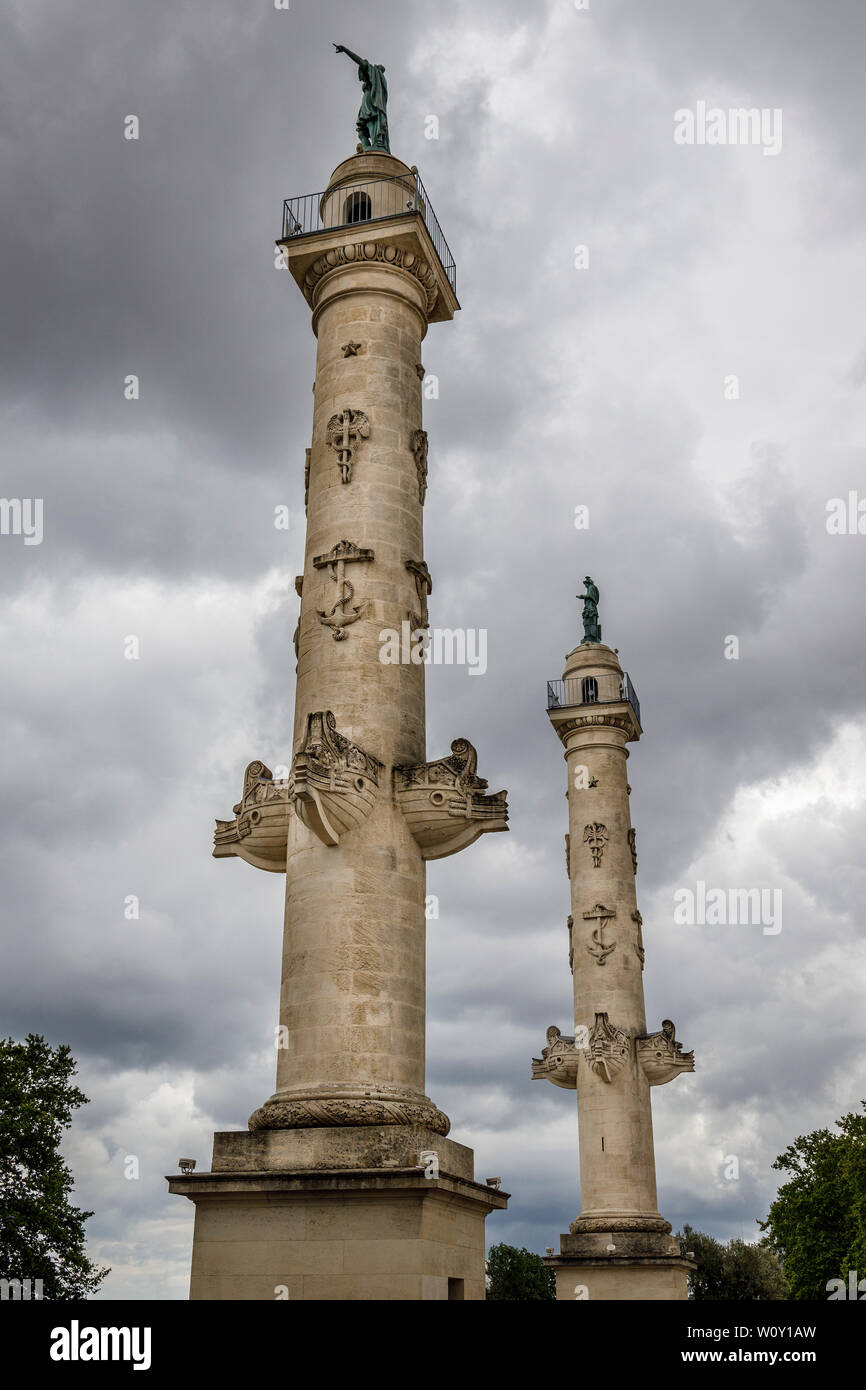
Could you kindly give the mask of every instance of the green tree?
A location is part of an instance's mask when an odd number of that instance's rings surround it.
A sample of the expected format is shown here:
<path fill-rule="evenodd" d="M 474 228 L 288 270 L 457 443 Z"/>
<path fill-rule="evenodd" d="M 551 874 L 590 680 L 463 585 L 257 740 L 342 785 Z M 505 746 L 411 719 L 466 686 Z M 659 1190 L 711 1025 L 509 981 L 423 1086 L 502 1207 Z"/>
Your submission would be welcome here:
<path fill-rule="evenodd" d="M 776 1252 L 764 1241 L 751 1245 L 736 1237 L 726 1244 L 687 1225 L 678 1236 L 683 1252 L 693 1252 L 698 1269 L 689 1275 L 688 1285 L 689 1297 L 694 1300 L 783 1300 L 789 1297 L 788 1287 Z"/>
<path fill-rule="evenodd" d="M 95 1291 L 109 1271 L 97 1267 L 86 1257 L 84 1223 L 91 1214 L 70 1205 L 73 1177 L 58 1150 L 63 1130 L 70 1127 L 72 1112 L 89 1100 L 71 1081 L 77 1067 L 68 1046 L 50 1047 L 40 1035 L 28 1034 L 26 1041 L 0 1040 L 0 1278 L 43 1281 L 42 1298 L 54 1300 L 80 1299 Z"/>
<path fill-rule="evenodd" d="M 851 1113 L 836 1122 L 839 1134 L 823 1129 L 798 1137 L 774 1163 L 773 1167 L 792 1176 L 781 1186 L 761 1229 L 767 1232 L 767 1240 L 780 1256 L 794 1299 L 826 1299 L 828 1280 L 847 1277 L 849 1270 L 857 1270 L 861 1278 L 866 1276 L 866 1114 Z"/>
<path fill-rule="evenodd" d="M 487 1300 L 536 1301 L 556 1301 L 556 1286 L 555 1273 L 543 1263 L 542 1257 L 526 1249 L 500 1243 L 491 1247 L 487 1259 Z"/>

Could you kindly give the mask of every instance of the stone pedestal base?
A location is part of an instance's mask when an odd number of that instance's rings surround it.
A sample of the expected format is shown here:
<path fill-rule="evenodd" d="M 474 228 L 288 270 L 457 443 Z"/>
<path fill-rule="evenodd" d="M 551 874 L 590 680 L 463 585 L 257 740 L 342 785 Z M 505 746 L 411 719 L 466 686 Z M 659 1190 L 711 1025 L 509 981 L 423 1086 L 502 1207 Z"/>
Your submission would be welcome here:
<path fill-rule="evenodd" d="M 190 1296 L 194 1300 L 479 1300 L 485 1297 L 484 1220 L 490 1211 L 507 1207 L 507 1195 L 474 1181 L 472 1151 L 428 1130 L 406 1126 L 369 1127 L 215 1134 L 212 1171 L 168 1178 L 170 1192 L 187 1196 L 196 1206 Z"/>
<path fill-rule="evenodd" d="M 577 1231 L 561 1236 L 559 1256 L 546 1258 L 544 1262 L 556 1272 L 557 1300 L 686 1300 L 688 1273 L 696 1268 L 694 1263 L 681 1255 L 679 1243 L 669 1234 L 671 1226 L 660 1217 L 647 1221 L 644 1229 L 628 1220 L 613 1218 L 609 1224 L 615 1228 L 601 1231 L 599 1218 L 585 1219 L 586 1228 L 581 1229 L 581 1217 L 573 1225 Z"/>
<path fill-rule="evenodd" d="M 591 1261 L 567 1260 L 557 1257 L 545 1258 L 545 1263 L 556 1271 L 556 1295 L 558 1301 L 593 1300 L 666 1301 L 687 1300 L 687 1273 L 695 1266 L 682 1257 L 668 1257 L 620 1258 L 613 1257 Z"/>

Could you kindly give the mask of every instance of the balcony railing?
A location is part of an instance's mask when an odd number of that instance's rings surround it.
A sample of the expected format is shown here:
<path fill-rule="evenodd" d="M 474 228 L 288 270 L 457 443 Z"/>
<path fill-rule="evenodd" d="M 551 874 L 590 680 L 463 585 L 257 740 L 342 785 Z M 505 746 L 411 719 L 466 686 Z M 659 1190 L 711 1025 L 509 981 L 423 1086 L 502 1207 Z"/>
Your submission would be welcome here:
<path fill-rule="evenodd" d="M 452 289 L 456 292 L 456 265 L 419 175 L 409 174 L 392 178 L 354 183 L 319 192 L 285 199 L 283 207 L 283 239 L 298 238 L 331 229 L 404 217 L 409 214 L 418 214 L 424 222 L 443 270 Z"/>
<path fill-rule="evenodd" d="M 555 709 L 626 702 L 630 703 L 640 725 L 640 705 L 635 690 L 628 673 L 624 673 L 620 683 L 620 695 L 614 699 L 584 698 L 592 695 L 591 687 L 587 688 L 587 682 L 595 679 L 591 677 L 578 677 L 565 680 L 547 681 L 547 710 Z"/>

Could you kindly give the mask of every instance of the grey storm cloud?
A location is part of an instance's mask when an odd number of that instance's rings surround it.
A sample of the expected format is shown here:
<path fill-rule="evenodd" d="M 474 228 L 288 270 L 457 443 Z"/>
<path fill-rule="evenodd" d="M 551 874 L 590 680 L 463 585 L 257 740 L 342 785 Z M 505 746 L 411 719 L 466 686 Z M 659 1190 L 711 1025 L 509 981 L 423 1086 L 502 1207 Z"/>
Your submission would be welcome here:
<path fill-rule="evenodd" d="M 4 975 L 0 988 L 0 1031 L 70 1042 L 91 1100 L 68 1143 L 95 1254 L 113 1265 L 107 1297 L 185 1296 L 191 1209 L 167 1196 L 162 1176 L 185 1148 L 205 1164 L 213 1128 L 239 1127 L 273 1087 L 282 908 L 281 878 L 209 858 L 213 817 L 230 815 L 247 761 L 288 762 L 293 702 L 294 575 L 303 567 L 303 460 L 311 426 L 315 350 L 306 306 L 273 255 L 284 196 L 318 190 L 354 145 L 355 79 L 330 46 L 344 41 L 388 66 L 394 152 L 418 166 L 457 261 L 461 315 L 430 330 L 423 353 L 440 395 L 424 403 L 431 466 L 425 523 L 434 623 L 487 629 L 488 671 L 428 670 L 428 755 L 467 735 L 493 790 L 508 787 L 512 828 L 429 870 L 441 913 L 429 925 L 428 1091 L 514 1197 L 488 1234 L 542 1250 L 578 1210 L 576 1114 L 565 1096 L 528 1078 L 548 1023 L 568 1023 L 565 764 L 545 714 L 545 687 L 579 637 L 576 595 L 587 572 L 599 582 L 604 639 L 617 646 L 640 695 L 645 735 L 630 753 L 650 1020 L 673 1014 L 699 1070 L 658 1094 L 654 1110 L 662 1211 L 723 1236 L 754 1235 L 776 1189 L 770 1162 L 798 1132 L 830 1123 L 863 1095 L 863 630 L 863 537 L 827 535 L 826 500 L 866 488 L 863 446 L 863 333 L 862 6 L 857 3 L 594 0 L 586 13 L 566 3 L 367 3 L 267 5 L 39 0 L 7 9 L 0 38 L 0 174 L 3 180 L 2 495 L 44 499 L 44 543 L 0 536 Z M 783 885 L 786 921 L 780 934 L 674 925 L 672 893 L 696 880 Z M 698 102 L 783 109 L 784 150 L 680 148 L 672 142 L 673 112 Z M 142 1156 L 141 1182 L 122 1179 L 128 1153 Z M 724 1155 L 739 1155 L 741 1179 L 723 1178 Z M 126 375 L 140 376 L 140 400 L 123 399 Z M 126 115 L 140 117 L 140 140 L 123 139 Z M 128 635 L 141 639 L 141 660 L 123 660 Z M 740 400 L 724 400 L 727 375 L 740 376 Z M 290 507 L 289 531 L 273 527 L 279 504 Z M 739 637 L 739 661 L 723 657 L 727 636 Z M 439 140 L 424 139 L 427 115 L 439 117 Z M 589 269 L 574 268 L 576 246 L 589 247 Z M 589 507 L 589 529 L 574 528 L 576 506 Z"/>

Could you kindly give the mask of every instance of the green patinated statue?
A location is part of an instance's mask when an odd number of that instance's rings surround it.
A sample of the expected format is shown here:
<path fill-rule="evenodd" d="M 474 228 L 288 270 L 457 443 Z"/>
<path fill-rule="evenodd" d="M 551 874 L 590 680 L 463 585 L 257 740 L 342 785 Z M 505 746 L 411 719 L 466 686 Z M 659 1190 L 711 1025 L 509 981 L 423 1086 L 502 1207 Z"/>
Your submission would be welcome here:
<path fill-rule="evenodd" d="M 342 45 L 333 44 L 337 53 L 344 53 L 358 65 L 358 73 L 363 89 L 362 101 L 356 124 L 360 141 L 364 149 L 379 150 L 390 153 L 387 114 L 387 85 L 384 66 L 374 64 L 354 53 Z"/>
<path fill-rule="evenodd" d="M 601 643 L 602 635 L 598 614 L 599 591 L 590 576 L 586 576 L 584 582 L 586 591 L 583 596 L 583 608 L 582 615 L 584 630 L 583 643 Z"/>

